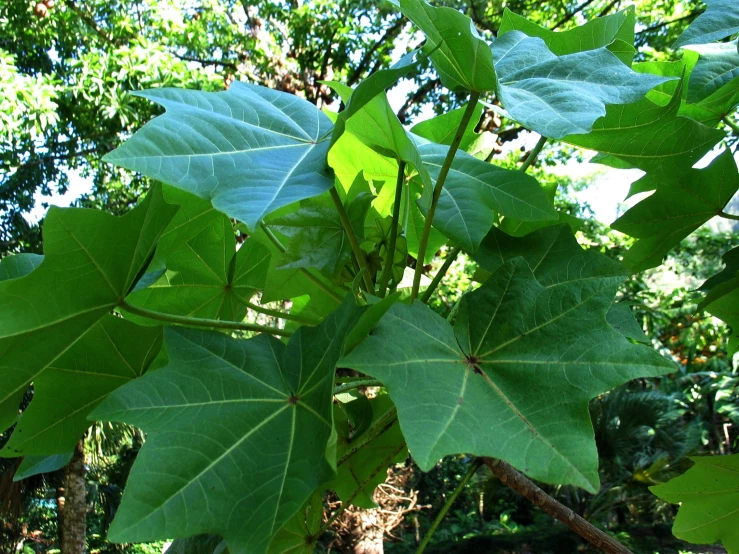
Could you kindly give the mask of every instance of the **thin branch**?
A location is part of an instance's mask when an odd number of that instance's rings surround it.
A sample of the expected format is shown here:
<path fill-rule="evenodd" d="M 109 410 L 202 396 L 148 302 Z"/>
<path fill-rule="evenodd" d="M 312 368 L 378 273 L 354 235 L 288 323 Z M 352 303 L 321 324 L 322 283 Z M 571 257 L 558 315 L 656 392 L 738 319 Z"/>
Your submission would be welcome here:
<path fill-rule="evenodd" d="M 77 6 L 72 0 L 66 0 L 65 4 L 89 27 L 94 31 L 96 35 L 109 45 L 116 45 L 115 41 L 104 31 L 99 26 L 90 15 Z"/>
<path fill-rule="evenodd" d="M 438 271 L 428 288 L 426 290 L 422 298 L 421 297 L 422 302 L 427 303 L 452 264 L 456 259 L 461 250 L 461 247 L 454 247 L 447 255 L 445 262 Z"/>
<path fill-rule="evenodd" d="M 540 138 L 520 168 L 520 171 L 526 172 L 529 167 L 533 164 L 540 153 L 544 146 L 547 141 L 547 137 L 541 136 Z"/>
<path fill-rule="evenodd" d="M 386 260 L 384 268 L 380 278 L 378 292 L 378 297 L 384 297 L 391 277 L 393 268 L 396 247 L 403 187 L 405 174 L 405 162 L 401 161 L 399 165 L 396 182 L 396 188 L 393 209 L 392 220 Z"/>
<path fill-rule="evenodd" d="M 607 15 L 616 5 L 620 3 L 621 0 L 612 0 L 598 15 L 597 17 L 603 17 Z"/>
<path fill-rule="evenodd" d="M 641 30 L 636 33 L 638 35 L 644 34 L 661 28 L 667 26 L 687 20 L 693 18 L 697 15 L 696 12 L 690 12 L 690 13 L 675 19 L 667 21 L 663 21 Z"/>
<path fill-rule="evenodd" d="M 416 554 L 422 554 L 427 546 L 434 533 L 459 495 L 464 489 L 479 468 L 483 465 L 483 461 L 479 457 L 472 462 L 469 469 L 455 489 L 446 501 L 437 515 L 416 551 Z"/>
<path fill-rule="evenodd" d="M 406 123 L 408 116 L 408 112 L 413 105 L 421 103 L 428 94 L 441 84 L 440 79 L 432 79 L 420 86 L 406 101 L 396 114 L 401 123 Z"/>
<path fill-rule="evenodd" d="M 361 78 L 363 73 L 366 71 L 372 57 L 382 45 L 387 43 L 405 26 L 405 18 L 401 16 L 388 28 L 381 38 L 377 41 L 368 49 L 366 51 L 356 68 L 347 81 L 347 86 L 352 86 Z"/>
<path fill-rule="evenodd" d="M 479 99 L 480 92 L 471 92 L 469 102 L 466 108 L 454 138 L 450 146 L 443 164 L 441 168 L 433 191 L 431 203 L 428 210 L 424 224 L 424 228 L 419 242 L 418 255 L 411 294 L 410 298 L 412 302 L 418 295 L 426 251 L 434 215 L 444 183 L 452 164 L 457 151 Z"/>
<path fill-rule="evenodd" d="M 344 207 L 335 186 L 329 190 L 331 197 L 338 212 L 341 223 L 347 235 L 349 242 L 363 279 L 367 292 L 374 292 L 374 285 L 368 271 L 365 253 L 361 248 L 352 226 L 351 221 Z"/>
<path fill-rule="evenodd" d="M 738 125 L 731 120 L 730 117 L 726 116 L 722 118 L 722 120 L 732 131 L 736 136 L 739 136 L 739 125 Z"/>
<path fill-rule="evenodd" d="M 608 554 L 633 554 L 630 550 L 614 539 L 553 498 L 509 464 L 501 460 L 493 458 L 483 458 L 484 463 L 488 466 L 496 477 L 504 484 L 529 500 L 543 511 L 556 519 L 600 550 Z"/>
<path fill-rule="evenodd" d="M 218 65 L 225 67 L 232 68 L 235 72 L 238 68 L 236 63 L 228 61 L 213 59 L 205 59 L 172 53 L 175 57 L 181 60 L 195 62 L 205 66 L 209 66 Z"/>
<path fill-rule="evenodd" d="M 555 30 L 569 21 L 576 15 L 582 11 L 596 0 L 587 0 L 577 7 L 573 11 L 569 13 L 552 27 L 551 26 L 551 30 Z"/>
<path fill-rule="evenodd" d="M 199 318 L 163 313 L 150 310 L 129 304 L 124 300 L 119 305 L 120 308 L 135 315 L 155 320 L 176 324 L 199 327 L 204 327 L 233 330 L 261 332 L 279 336 L 289 336 L 293 333 L 283 329 L 244 322 Z"/>

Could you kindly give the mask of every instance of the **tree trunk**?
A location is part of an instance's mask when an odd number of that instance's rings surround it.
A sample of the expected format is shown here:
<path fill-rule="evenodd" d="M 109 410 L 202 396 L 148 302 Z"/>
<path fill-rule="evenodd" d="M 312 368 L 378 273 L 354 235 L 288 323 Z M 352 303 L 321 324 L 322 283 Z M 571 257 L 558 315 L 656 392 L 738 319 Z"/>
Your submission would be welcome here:
<path fill-rule="evenodd" d="M 359 531 L 361 535 L 354 549 L 354 554 L 384 554 L 383 539 L 383 526 L 376 516 L 376 509 L 370 510 L 362 510 L 359 514 Z"/>
<path fill-rule="evenodd" d="M 65 469 L 65 495 L 61 531 L 61 554 L 86 554 L 86 513 L 87 507 L 86 498 L 85 465 L 83 444 L 81 440 L 77 445 L 72 459 Z"/>

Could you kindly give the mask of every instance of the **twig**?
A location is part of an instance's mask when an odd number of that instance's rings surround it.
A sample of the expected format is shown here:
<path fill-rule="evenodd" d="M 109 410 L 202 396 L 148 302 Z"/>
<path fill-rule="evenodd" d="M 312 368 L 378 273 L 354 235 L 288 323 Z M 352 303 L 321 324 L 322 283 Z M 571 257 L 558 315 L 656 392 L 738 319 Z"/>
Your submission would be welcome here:
<path fill-rule="evenodd" d="M 450 146 L 443 164 L 441 168 L 433 191 L 431 203 L 427 212 L 423 231 L 419 243 L 417 263 L 414 275 L 413 284 L 410 298 L 412 303 L 418 295 L 426 251 L 434 215 L 441 193 L 443 186 L 457 151 L 479 99 L 480 92 L 471 92 L 469 101 L 459 125 L 455 136 Z"/>
<path fill-rule="evenodd" d="M 520 168 L 520 171 L 526 172 L 529 167 L 533 164 L 543 148 L 543 147 L 547 141 L 547 137 L 541 136 L 537 143 L 528 156 Z"/>
<path fill-rule="evenodd" d="M 427 303 L 452 264 L 456 259 L 461 250 L 461 247 L 454 247 L 447 255 L 445 262 L 438 271 L 431 283 L 421 298 L 422 302 Z"/>
<path fill-rule="evenodd" d="M 399 222 L 403 185 L 404 183 L 405 162 L 400 162 L 398 170 L 390 234 L 386 262 L 379 282 L 378 297 L 384 297 L 391 277 L 394 263 L 396 244 L 397 246 L 397 233 Z"/>
<path fill-rule="evenodd" d="M 416 551 L 416 554 L 422 554 L 434 533 L 459 495 L 463 490 L 477 471 L 483 464 L 482 460 L 478 458 L 473 461 L 468 471 L 452 493 L 448 498 L 437 515 Z"/>
<path fill-rule="evenodd" d="M 350 390 L 365 386 L 381 386 L 382 384 L 378 380 L 374 379 L 361 379 L 354 381 L 350 382 L 339 385 L 334 388 L 334 396 Z"/>
<path fill-rule="evenodd" d="M 367 264 L 364 252 L 361 248 L 352 226 L 351 221 L 344 207 L 335 187 L 330 189 L 330 195 L 339 215 L 340 220 L 349 240 L 350 245 L 359 268 L 367 292 L 374 292 L 374 285 L 367 269 Z"/>
<path fill-rule="evenodd" d="M 150 310 L 129 304 L 124 300 L 118 305 L 122 309 L 136 315 L 147 318 L 174 324 L 178 324 L 199 327 L 205 327 L 246 331 L 263 332 L 274 335 L 281 336 L 289 336 L 293 333 L 283 329 L 244 322 L 199 318 L 163 313 Z"/>
<path fill-rule="evenodd" d="M 630 550 L 614 539 L 553 498 L 522 474 L 507 463 L 501 460 L 493 458 L 483 458 L 484 462 L 501 482 L 523 496 L 545 512 L 561 522 L 571 530 L 602 551 L 608 554 L 633 554 Z"/>

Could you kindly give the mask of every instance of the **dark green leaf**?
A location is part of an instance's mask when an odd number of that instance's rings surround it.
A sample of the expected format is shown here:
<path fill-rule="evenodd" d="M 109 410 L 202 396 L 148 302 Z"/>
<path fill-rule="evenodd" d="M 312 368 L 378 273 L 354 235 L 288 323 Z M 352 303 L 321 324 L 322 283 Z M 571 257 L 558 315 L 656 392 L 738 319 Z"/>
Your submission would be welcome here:
<path fill-rule="evenodd" d="M 17 254 L 6 257 L 0 260 L 0 281 L 19 278 L 24 276 L 31 272 L 39 266 L 43 260 L 43 256 L 35 254 Z"/>
<path fill-rule="evenodd" d="M 13 480 L 18 481 L 36 475 L 53 472 L 63 468 L 68 464 L 72 457 L 71 451 L 70 453 L 47 456 L 29 456 L 25 457 L 16 471 Z"/>
<path fill-rule="evenodd" d="M 691 49 L 699 53 L 700 57 L 690 75 L 687 100 L 691 103 L 701 102 L 716 92 L 724 86 L 739 76 L 739 53 L 737 49 L 737 41 L 730 43 L 709 44 L 691 47 Z"/>
<path fill-rule="evenodd" d="M 119 389 L 94 412 L 92 417 L 129 423 L 148 432 L 147 441 L 136 460 L 121 505 L 108 535 L 112 541 L 139 542 L 204 533 L 217 533 L 225 537 L 232 554 L 265 553 L 272 538 L 305 504 L 315 489 L 333 474 L 325 458 L 332 427 L 331 400 L 335 365 L 342 351 L 344 339 L 360 313 L 350 298 L 318 328 L 302 327 L 286 345 L 266 334 L 247 340 L 236 340 L 222 334 L 177 328 L 165 329 L 165 342 L 170 364 Z"/>
<path fill-rule="evenodd" d="M 624 256 L 624 263 L 635 272 L 659 265 L 666 253 L 692 232 L 716 215 L 725 207 L 739 188 L 739 175 L 735 161 L 729 151 L 725 151 L 704 169 L 687 169 L 680 175 L 656 179 L 657 187 L 656 192 L 629 210 L 612 224 L 612 228 L 640 239 Z"/>
<path fill-rule="evenodd" d="M 44 221 L 44 260 L 38 268 L 24 277 L 0 281 L 0 380 L 4 384 L 0 393 L 0 428 L 5 429 L 14 423 L 22 397 L 31 382 L 35 381 L 121 301 L 152 254 L 158 238 L 178 208 L 164 202 L 161 191 L 157 186 L 140 205 L 123 217 L 116 217 L 103 212 L 84 209 L 51 209 Z"/>

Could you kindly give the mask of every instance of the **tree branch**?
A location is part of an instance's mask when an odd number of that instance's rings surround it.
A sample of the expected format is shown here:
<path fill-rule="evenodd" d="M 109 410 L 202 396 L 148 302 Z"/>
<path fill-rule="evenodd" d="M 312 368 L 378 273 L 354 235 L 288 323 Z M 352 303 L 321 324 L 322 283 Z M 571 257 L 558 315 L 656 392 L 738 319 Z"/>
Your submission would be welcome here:
<path fill-rule="evenodd" d="M 614 539 L 553 498 L 509 464 L 501 460 L 493 458 L 483 458 L 484 463 L 488 466 L 496 477 L 504 484 L 529 500 L 543 511 L 556 519 L 590 543 L 608 554 L 633 554 L 630 550 Z"/>
<path fill-rule="evenodd" d="M 574 11 L 567 14 L 558 22 L 550 29 L 555 30 L 569 21 L 576 15 L 582 11 L 596 0 L 587 0 L 577 7 Z"/>

